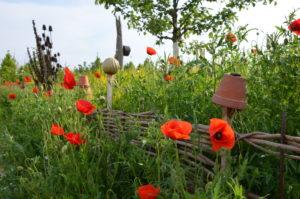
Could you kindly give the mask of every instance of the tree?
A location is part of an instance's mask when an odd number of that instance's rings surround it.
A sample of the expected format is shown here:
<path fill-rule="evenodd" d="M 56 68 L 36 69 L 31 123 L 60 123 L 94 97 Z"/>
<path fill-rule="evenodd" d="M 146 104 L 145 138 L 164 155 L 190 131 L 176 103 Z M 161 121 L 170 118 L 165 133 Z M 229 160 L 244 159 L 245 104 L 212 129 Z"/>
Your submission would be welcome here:
<path fill-rule="evenodd" d="M 111 8 L 113 9 L 113 13 L 119 13 L 124 16 L 124 18 L 128 20 L 128 27 L 136 29 L 144 34 L 149 33 L 157 37 L 157 44 L 161 43 L 165 40 L 171 40 L 173 43 L 173 56 L 179 56 L 179 45 L 183 44 L 183 39 L 188 37 L 189 35 L 194 34 L 200 35 L 205 32 L 212 31 L 217 31 L 220 26 L 229 26 L 236 18 L 237 11 L 256 5 L 258 3 L 268 4 L 277 1 L 275 0 L 95 0 L 96 4 L 104 5 L 106 9 Z M 218 7 L 218 9 L 211 9 L 214 7 Z"/>
<path fill-rule="evenodd" d="M 5 57 L 2 61 L 0 69 L 0 80 L 3 84 L 4 81 L 15 81 L 16 79 L 17 65 L 15 59 L 11 56 L 9 52 L 8 51 Z"/>

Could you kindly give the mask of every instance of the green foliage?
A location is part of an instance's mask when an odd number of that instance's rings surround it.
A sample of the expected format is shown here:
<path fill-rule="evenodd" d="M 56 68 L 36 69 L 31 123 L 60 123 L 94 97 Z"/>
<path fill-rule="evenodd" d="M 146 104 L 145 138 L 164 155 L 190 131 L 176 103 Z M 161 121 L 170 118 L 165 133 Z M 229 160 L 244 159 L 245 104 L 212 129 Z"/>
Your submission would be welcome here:
<path fill-rule="evenodd" d="M 230 25 L 236 18 L 237 11 L 248 8 L 250 6 L 254 6 L 258 3 L 263 3 L 265 4 L 274 2 L 274 0 L 232 0 L 224 2 L 225 1 L 211 0 L 190 0 L 186 1 L 174 0 L 150 0 L 146 1 L 134 0 L 95 0 L 96 4 L 104 5 L 106 9 L 112 8 L 114 13 L 119 13 L 124 16 L 124 18 L 128 20 L 128 26 L 146 34 L 149 33 L 158 38 L 158 43 L 160 43 L 166 39 L 171 40 L 174 42 L 181 42 L 191 34 L 200 35 L 209 31 L 217 31 L 222 27 Z M 221 8 L 216 12 L 211 8 L 217 5 Z"/>
<path fill-rule="evenodd" d="M 11 56 L 9 52 L 5 55 L 5 56 L 1 63 L 0 70 L 0 82 L 3 83 L 5 81 L 15 81 L 17 76 L 17 65 L 15 59 Z"/>

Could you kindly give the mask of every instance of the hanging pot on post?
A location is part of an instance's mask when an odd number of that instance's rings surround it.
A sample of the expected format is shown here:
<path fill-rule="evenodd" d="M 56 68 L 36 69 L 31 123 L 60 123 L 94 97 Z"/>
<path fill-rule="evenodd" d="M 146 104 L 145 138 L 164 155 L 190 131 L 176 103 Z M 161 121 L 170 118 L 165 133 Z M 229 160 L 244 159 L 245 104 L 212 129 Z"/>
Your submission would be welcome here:
<path fill-rule="evenodd" d="M 125 56 L 129 56 L 130 52 L 131 52 L 131 48 L 128 46 L 123 46 L 123 55 Z"/>
<path fill-rule="evenodd" d="M 245 79 L 242 78 L 240 74 L 233 73 L 231 74 L 225 74 L 222 79 L 218 88 L 212 98 L 212 101 L 216 104 L 220 105 L 224 107 L 241 110 L 245 108 L 247 104 L 246 99 L 246 83 Z"/>
<path fill-rule="evenodd" d="M 106 97 L 107 102 L 107 106 L 108 110 L 112 110 L 112 105 L 113 87 L 113 75 L 117 73 L 117 72 L 120 67 L 118 60 L 117 60 L 114 58 L 108 58 L 106 59 L 105 59 L 102 65 L 103 65 L 103 70 L 107 75 L 107 99 Z"/>
<path fill-rule="evenodd" d="M 79 86 L 82 88 L 89 88 L 90 86 L 88 78 L 88 76 L 80 76 L 79 79 L 78 87 Z"/>
<path fill-rule="evenodd" d="M 81 88 L 83 88 L 85 93 L 85 97 L 89 100 L 93 98 L 93 94 L 91 89 L 90 86 L 88 78 L 88 76 L 84 75 L 86 76 L 81 76 L 79 77 L 78 86 Z"/>
<path fill-rule="evenodd" d="M 245 108 L 247 103 L 246 100 L 246 83 L 245 79 L 242 78 L 240 74 L 232 73 L 230 74 L 225 74 L 222 79 L 219 86 L 216 91 L 212 98 L 212 101 L 216 104 L 222 106 L 222 119 L 226 121 L 230 124 L 231 124 L 231 119 L 236 110 L 241 110 Z M 220 152 L 221 158 L 221 171 L 223 171 L 227 168 L 228 160 L 231 154 L 227 151 L 223 150 Z"/>

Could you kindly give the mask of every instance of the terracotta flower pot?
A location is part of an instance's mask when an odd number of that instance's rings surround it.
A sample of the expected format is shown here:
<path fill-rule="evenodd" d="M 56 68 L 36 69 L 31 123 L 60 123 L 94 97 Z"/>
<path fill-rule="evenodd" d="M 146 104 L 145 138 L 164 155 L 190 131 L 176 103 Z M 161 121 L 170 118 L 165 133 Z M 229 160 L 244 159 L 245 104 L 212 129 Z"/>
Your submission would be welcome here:
<path fill-rule="evenodd" d="M 218 88 L 212 98 L 212 100 L 215 104 L 222 105 L 220 106 L 236 109 L 243 109 L 245 108 L 247 103 L 246 100 L 246 81 L 238 74 L 233 73 L 231 74 L 225 74 L 222 79 Z"/>
<path fill-rule="evenodd" d="M 88 76 L 80 76 L 79 79 L 79 84 L 78 85 L 82 88 L 89 88 L 90 86 L 88 78 Z"/>

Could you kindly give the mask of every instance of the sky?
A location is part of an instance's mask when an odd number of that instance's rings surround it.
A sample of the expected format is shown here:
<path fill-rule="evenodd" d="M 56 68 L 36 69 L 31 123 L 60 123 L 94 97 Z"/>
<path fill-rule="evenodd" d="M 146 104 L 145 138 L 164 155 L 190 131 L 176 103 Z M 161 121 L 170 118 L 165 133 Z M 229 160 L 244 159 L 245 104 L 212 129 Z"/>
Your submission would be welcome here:
<path fill-rule="evenodd" d="M 54 52 L 60 52 L 61 56 L 60 63 L 64 66 L 75 67 L 84 62 L 90 63 L 98 56 L 103 60 L 114 55 L 116 38 L 115 21 L 113 14 L 102 6 L 95 5 L 93 0 L 0 0 L 0 60 L 2 60 L 8 50 L 14 56 L 19 64 L 23 64 L 28 62 L 27 47 L 35 47 L 35 42 L 32 27 L 32 19 L 36 21 L 37 28 L 41 33 L 41 28 L 43 24 L 52 25 L 53 29 Z M 260 30 L 264 33 L 270 33 L 275 31 L 275 25 L 281 25 L 284 21 L 286 16 L 293 10 L 300 7 L 300 0 L 278 0 L 277 6 L 269 6 L 259 5 L 239 13 L 237 25 L 242 25 L 249 24 L 249 28 L 256 28 Z M 147 56 L 145 50 L 148 45 L 156 48 L 159 56 L 167 55 L 172 53 L 172 42 L 166 42 L 161 46 L 155 46 L 155 37 L 139 33 L 135 30 L 129 30 L 123 20 L 123 44 L 131 47 L 131 53 L 129 57 L 125 57 L 125 63 L 131 61 L 135 64 L 142 63 Z M 259 39 L 254 32 L 249 35 L 249 45 L 263 40 L 263 34 L 260 34 Z M 194 36 L 193 39 L 202 40 L 201 36 Z M 300 11 L 297 11 L 297 17 L 300 18 Z"/>

